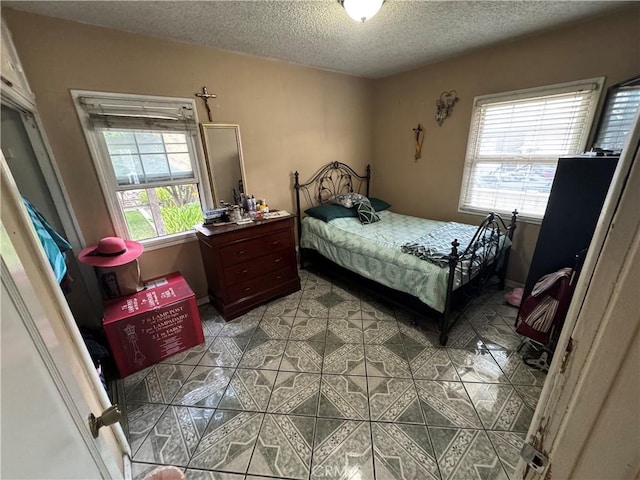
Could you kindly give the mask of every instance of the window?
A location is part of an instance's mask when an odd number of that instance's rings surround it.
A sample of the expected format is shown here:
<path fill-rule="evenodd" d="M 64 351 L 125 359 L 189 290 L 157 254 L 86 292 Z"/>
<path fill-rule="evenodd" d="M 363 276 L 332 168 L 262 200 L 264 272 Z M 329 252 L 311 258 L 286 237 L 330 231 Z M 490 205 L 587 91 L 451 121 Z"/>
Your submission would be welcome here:
<path fill-rule="evenodd" d="M 509 213 L 516 208 L 524 219 L 540 220 L 544 215 L 559 156 L 583 153 L 597 105 L 603 79 L 593 79 L 584 81 L 475 98 L 465 163 L 459 210 L 470 213 L 485 213 L 489 211 Z"/>
<path fill-rule="evenodd" d="M 594 147 L 599 149 L 612 151 L 617 153 L 621 152 L 624 147 L 633 127 L 634 121 L 637 114 L 640 109 L 640 78 L 636 78 L 631 80 L 614 86 L 609 89 L 606 102 L 595 139 Z"/>
<path fill-rule="evenodd" d="M 201 182 L 201 174 L 206 171 L 200 164 L 197 137 L 197 121 L 192 100 L 73 91 L 72 93 L 96 166 L 117 234 L 124 238 L 145 241 L 145 245 L 164 244 L 181 239 L 203 220 L 202 213 L 203 205 L 211 204 L 208 182 Z"/>

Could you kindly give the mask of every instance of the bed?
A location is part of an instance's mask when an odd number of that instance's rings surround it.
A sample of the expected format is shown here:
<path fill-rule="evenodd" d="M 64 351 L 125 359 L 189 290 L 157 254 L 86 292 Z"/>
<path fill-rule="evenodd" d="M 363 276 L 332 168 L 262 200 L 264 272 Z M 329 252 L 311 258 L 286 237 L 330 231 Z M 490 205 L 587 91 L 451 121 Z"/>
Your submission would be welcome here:
<path fill-rule="evenodd" d="M 508 225 L 498 213 L 488 213 L 479 226 L 475 226 L 418 218 L 392 212 L 384 201 L 369 197 L 371 169 L 368 165 L 363 176 L 344 163 L 333 162 L 321 168 L 308 182 L 300 183 L 299 172 L 295 171 L 295 194 L 301 269 L 311 262 L 322 262 L 335 271 L 348 271 L 362 281 L 380 288 L 389 300 L 434 315 L 439 320 L 440 344 L 447 344 L 449 330 L 459 315 L 454 315 L 454 304 L 464 306 L 493 276 L 497 276 L 500 288 L 504 288 L 505 277 L 513 234 L 516 227 L 517 211 L 513 212 Z M 363 224 L 354 208 L 334 205 L 336 199 L 356 193 L 369 199 L 379 220 Z"/>

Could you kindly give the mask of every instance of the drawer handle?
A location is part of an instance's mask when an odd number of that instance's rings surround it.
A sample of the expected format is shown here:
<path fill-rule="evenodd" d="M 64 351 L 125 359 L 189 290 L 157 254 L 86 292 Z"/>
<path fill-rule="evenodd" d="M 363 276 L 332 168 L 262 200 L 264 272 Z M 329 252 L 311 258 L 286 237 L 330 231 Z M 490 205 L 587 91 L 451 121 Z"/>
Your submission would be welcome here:
<path fill-rule="evenodd" d="M 281 275 L 277 275 L 276 278 L 278 280 L 283 278 L 283 276 Z"/>
<path fill-rule="evenodd" d="M 241 271 L 240 274 L 240 275 L 244 275 L 244 274 L 248 273 L 248 269 L 245 269 Z"/>
<path fill-rule="evenodd" d="M 274 263 L 278 263 L 282 261 L 282 258 L 278 258 L 274 260 Z"/>
<path fill-rule="evenodd" d="M 235 252 L 234 255 L 239 256 L 237 255 L 242 255 L 246 254 L 246 251 L 244 250 L 240 250 L 242 251 Z"/>
<path fill-rule="evenodd" d="M 280 241 L 278 240 L 271 242 L 271 245 L 276 245 L 280 243 Z"/>
<path fill-rule="evenodd" d="M 251 287 L 246 287 L 244 290 L 244 292 L 249 292 L 251 289 Z"/>

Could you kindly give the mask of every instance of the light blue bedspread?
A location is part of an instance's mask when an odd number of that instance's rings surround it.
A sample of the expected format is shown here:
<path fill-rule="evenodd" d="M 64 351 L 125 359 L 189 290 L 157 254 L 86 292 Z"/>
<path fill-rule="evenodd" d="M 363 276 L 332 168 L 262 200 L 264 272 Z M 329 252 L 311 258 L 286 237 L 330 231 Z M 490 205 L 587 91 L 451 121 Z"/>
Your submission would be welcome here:
<path fill-rule="evenodd" d="M 413 242 L 445 225 L 445 222 L 424 219 L 398 214 L 388 211 L 377 212 L 382 220 L 373 224 L 362 225 L 357 218 L 340 218 L 326 222 L 310 217 L 305 217 L 302 222 L 301 247 L 313 249 L 340 266 L 391 288 L 413 295 L 438 312 L 443 312 L 445 307 L 448 274 L 449 270 L 402 251 L 402 245 Z M 462 275 L 458 272 L 454 280 L 454 290 L 460 286 Z M 442 240 L 451 243 L 454 238 Z M 476 230 L 478 226 L 467 226 Z M 461 243 L 461 250 L 467 246 Z"/>

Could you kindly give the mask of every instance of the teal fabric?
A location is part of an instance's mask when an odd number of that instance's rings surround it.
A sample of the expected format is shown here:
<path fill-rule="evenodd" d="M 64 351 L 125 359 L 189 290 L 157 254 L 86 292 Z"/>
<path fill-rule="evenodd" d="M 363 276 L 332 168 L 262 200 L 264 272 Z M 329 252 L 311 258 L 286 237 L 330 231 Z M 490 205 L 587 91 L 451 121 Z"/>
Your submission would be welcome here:
<path fill-rule="evenodd" d="M 369 200 L 372 206 L 375 210 L 376 212 L 380 212 L 386 210 L 391 207 L 391 204 L 381 199 L 380 199 L 373 197 L 369 197 Z"/>
<path fill-rule="evenodd" d="M 402 215 L 387 211 L 378 212 L 381 221 L 367 225 L 362 225 L 357 218 L 339 218 L 327 223 L 308 217 L 303 220 L 302 236 L 300 242 L 301 247 L 314 249 L 335 263 L 386 286 L 411 294 L 438 312 L 444 312 L 449 268 L 440 267 L 401 250 L 402 245 L 414 241 L 442 226 L 446 223 Z M 459 272 L 454 279 L 454 289 L 459 287 L 463 281 Z M 465 275 L 465 283 L 469 279 Z"/>
<path fill-rule="evenodd" d="M 310 216 L 326 222 L 339 218 L 350 217 L 358 217 L 357 213 L 355 209 L 343 207 L 343 206 L 332 204 L 325 204 L 307 209 L 305 213 Z"/>
<path fill-rule="evenodd" d="M 369 201 L 360 201 L 356 206 L 356 210 L 358 214 L 358 218 L 363 225 L 367 225 L 373 223 L 378 222 L 380 219 L 375 210 Z"/>
<path fill-rule="evenodd" d="M 65 259 L 65 252 L 71 250 L 72 246 L 61 235 L 57 233 L 44 217 L 27 199 L 23 198 L 23 201 L 33 225 L 58 282 L 62 280 L 67 271 Z"/>

